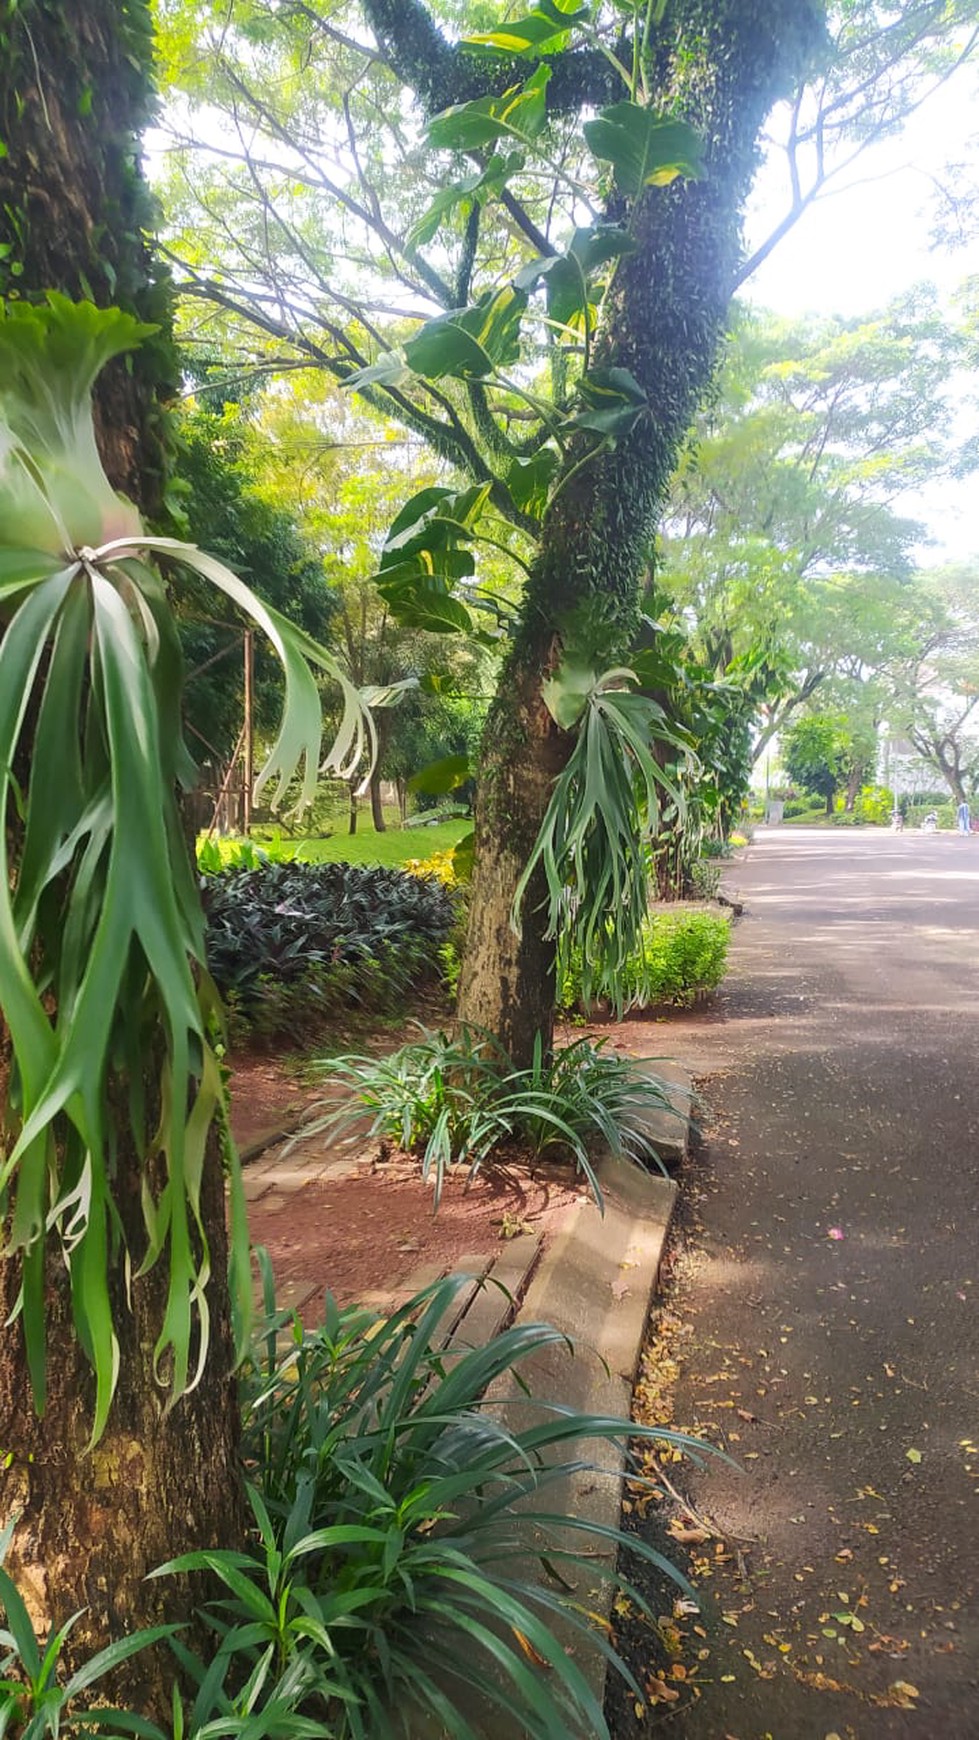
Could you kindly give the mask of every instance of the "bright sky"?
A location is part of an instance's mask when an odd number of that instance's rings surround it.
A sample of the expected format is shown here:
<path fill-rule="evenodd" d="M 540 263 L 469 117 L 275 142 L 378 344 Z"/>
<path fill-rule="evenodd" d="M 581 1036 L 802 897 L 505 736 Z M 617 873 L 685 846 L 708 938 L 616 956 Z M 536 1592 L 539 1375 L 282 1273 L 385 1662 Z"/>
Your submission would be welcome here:
<path fill-rule="evenodd" d="M 966 276 L 979 272 L 979 235 L 967 248 L 932 247 L 930 237 L 936 202 L 934 179 L 944 179 L 947 164 L 963 160 L 976 134 L 975 74 L 965 68 L 913 116 L 901 136 L 865 153 L 843 177 L 839 191 L 824 194 L 779 244 L 745 289 L 752 300 L 790 316 L 810 312 L 861 315 L 878 309 L 907 286 L 928 279 L 951 293 Z M 786 210 L 784 171 L 777 157 L 762 169 L 749 216 L 748 239 L 758 244 Z"/>

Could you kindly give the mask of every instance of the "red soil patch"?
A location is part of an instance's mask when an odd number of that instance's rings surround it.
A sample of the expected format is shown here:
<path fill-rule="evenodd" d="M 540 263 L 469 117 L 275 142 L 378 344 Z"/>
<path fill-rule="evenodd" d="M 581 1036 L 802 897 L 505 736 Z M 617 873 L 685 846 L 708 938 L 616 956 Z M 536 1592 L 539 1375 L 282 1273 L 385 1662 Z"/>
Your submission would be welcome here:
<path fill-rule="evenodd" d="M 251 1240 L 268 1248 L 280 1292 L 289 1284 L 315 1283 L 321 1295 L 328 1288 L 342 1305 L 358 1301 L 377 1303 L 453 1270 L 466 1269 L 474 1259 L 497 1257 L 505 1248 L 505 1229 L 551 1236 L 581 1192 L 568 1169 L 542 1168 L 534 1173 L 517 1164 L 481 1174 L 467 1191 L 463 1169 L 446 1181 L 438 1213 L 432 1213 L 433 1189 L 421 1181 L 418 1162 L 400 1158 L 373 1166 L 366 1162 L 355 1174 L 308 1183 L 286 1196 L 276 1192 L 272 1166 L 268 1193 L 250 1204 Z M 316 1298 L 301 1314 L 313 1322 L 319 1314 Z"/>
<path fill-rule="evenodd" d="M 273 1139 L 275 1133 L 286 1128 L 293 1128 L 304 1108 L 323 1098 L 323 1085 L 301 1081 L 273 1056 L 257 1051 L 248 1051 L 236 1056 L 232 1062 L 229 1087 L 231 1129 L 240 1152 L 244 1152 L 259 1142 Z"/>

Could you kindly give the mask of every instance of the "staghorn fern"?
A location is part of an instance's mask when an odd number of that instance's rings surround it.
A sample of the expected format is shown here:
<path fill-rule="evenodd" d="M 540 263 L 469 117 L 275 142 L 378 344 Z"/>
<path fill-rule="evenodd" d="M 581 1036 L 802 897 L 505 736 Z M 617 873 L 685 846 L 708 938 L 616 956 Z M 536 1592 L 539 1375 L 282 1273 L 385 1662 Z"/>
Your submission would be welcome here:
<path fill-rule="evenodd" d="M 543 688 L 543 698 L 557 725 L 577 734 L 565 768 L 555 782 L 542 824 L 517 888 L 510 919 L 519 934 L 523 903 L 534 872 L 541 866 L 545 882 L 546 937 L 561 939 L 563 950 L 581 958 L 582 996 L 586 1004 L 598 995 L 607 996 L 621 1014 L 628 964 L 641 942 L 649 901 L 650 844 L 658 830 L 665 797 L 681 819 L 685 808 L 684 793 L 671 772 L 657 762 L 653 745 L 665 745 L 687 775 L 694 773 L 698 762 L 685 732 L 671 723 L 656 700 L 634 692 L 635 673 L 618 667 L 600 675 L 569 657 Z"/>
<path fill-rule="evenodd" d="M 37 1407 L 45 1398 L 45 1245 L 57 1238 L 69 1271 L 77 1332 L 97 1378 L 92 1441 L 104 1428 L 117 1377 L 119 1353 L 108 1293 L 108 1256 L 120 1228 L 111 1193 L 109 1083 L 128 1080 L 132 1137 L 145 1169 L 156 1154 L 165 1159 L 165 1183 L 155 1197 L 144 1169 L 143 1201 L 147 1243 L 140 1274 L 168 1254 L 168 1302 L 155 1353 L 155 1369 L 175 1400 L 198 1381 L 207 1355 L 209 1254 L 199 1204 L 207 1131 L 224 1108 L 219 1069 L 206 1033 L 215 996 L 204 968 L 204 923 L 181 832 L 177 795 L 195 773 L 180 726 L 181 659 L 175 624 L 154 556 L 177 585 L 181 569 L 194 569 L 222 591 L 264 632 L 283 665 L 286 695 L 281 729 L 256 786 L 276 781 L 275 803 L 302 764 L 301 807 L 313 795 L 320 757 L 321 708 L 311 663 L 340 683 L 344 701 L 342 724 L 324 764 L 347 779 L 373 747 L 373 726 L 360 698 L 325 651 L 261 601 L 230 571 L 189 544 L 145 535 L 135 507 L 113 491 L 100 463 L 91 419 L 91 388 L 102 366 L 153 331 L 125 314 L 50 295 L 47 307 L 0 306 L 0 805 L 6 824 L 0 843 L 0 1002 L 13 1049 L 5 1119 L 12 1143 L 0 1163 L 0 1257 L 23 1260 L 19 1308 Z M 237 1164 L 231 1174 L 231 1283 L 241 1343 L 249 1308 L 247 1229 Z M 147 1133 L 138 1087 L 160 1051 L 158 1128 Z M 29 755 L 30 768 L 21 785 L 14 775 Z"/>

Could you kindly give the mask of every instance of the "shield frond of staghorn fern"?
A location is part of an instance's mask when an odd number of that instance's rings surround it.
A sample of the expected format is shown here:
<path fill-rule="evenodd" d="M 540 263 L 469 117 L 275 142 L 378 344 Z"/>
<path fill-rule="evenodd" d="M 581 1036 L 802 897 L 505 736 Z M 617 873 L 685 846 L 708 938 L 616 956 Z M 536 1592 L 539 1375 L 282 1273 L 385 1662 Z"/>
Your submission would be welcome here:
<path fill-rule="evenodd" d="M 202 913 L 182 837 L 176 794 L 195 771 L 180 731 L 180 644 L 158 563 L 176 588 L 183 570 L 194 569 L 221 590 L 264 632 L 284 667 L 285 701 L 279 734 L 257 784 L 275 781 L 277 800 L 302 768 L 302 804 L 315 788 L 321 749 L 321 709 L 313 665 L 340 684 L 345 702 L 341 729 L 324 763 L 348 778 L 374 743 L 370 717 L 327 653 L 254 596 L 233 573 L 189 544 L 145 535 L 135 507 L 114 493 L 100 463 L 92 425 L 91 390 L 102 365 L 152 332 L 127 315 L 51 295 L 47 307 L 0 306 L 0 802 L 6 826 L 0 834 L 0 1004 L 10 1037 L 11 1063 L 5 1113 L 11 1142 L 0 1164 L 0 1255 L 23 1265 L 19 1310 L 37 1406 L 45 1396 L 45 1248 L 56 1239 L 69 1271 L 76 1330 L 97 1377 L 92 1439 L 104 1430 L 120 1360 L 108 1281 L 109 1252 L 121 1236 L 110 1164 L 119 1106 L 130 1107 L 127 1140 L 141 1167 L 145 1239 L 128 1257 L 141 1274 L 158 1261 L 168 1265 L 167 1305 L 155 1352 L 156 1373 L 174 1400 L 198 1380 L 207 1355 L 209 1254 L 199 1199 L 207 1133 L 223 1102 L 219 1070 L 209 1042 Z M 231 1286 L 244 1337 L 249 1299 L 247 1236 L 240 1178 L 232 1171 Z"/>
<path fill-rule="evenodd" d="M 515 895 L 511 922 L 519 930 L 522 907 L 535 870 L 542 869 L 545 885 L 546 936 L 559 938 L 562 949 L 581 952 L 583 1001 L 606 995 L 621 1014 L 625 966 L 640 944 L 649 901 L 650 845 L 658 830 L 663 802 L 668 801 L 682 817 L 685 801 L 681 782 L 697 768 L 691 745 L 672 727 L 659 703 L 634 691 L 635 673 L 618 667 L 597 675 L 569 656 L 543 689 L 543 698 L 557 725 L 577 733 L 567 764 L 555 783 L 545 816 Z M 657 744 L 666 748 L 673 770 L 660 764 L 653 750 Z"/>

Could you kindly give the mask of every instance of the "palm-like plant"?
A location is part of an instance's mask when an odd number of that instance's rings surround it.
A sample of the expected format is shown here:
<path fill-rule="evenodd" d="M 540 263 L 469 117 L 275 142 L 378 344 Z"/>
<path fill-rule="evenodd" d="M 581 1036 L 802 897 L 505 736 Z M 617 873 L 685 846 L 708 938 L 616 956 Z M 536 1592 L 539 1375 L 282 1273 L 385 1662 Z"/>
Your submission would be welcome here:
<path fill-rule="evenodd" d="M 132 1141 L 144 1167 L 162 1155 L 166 1179 L 155 1194 L 144 1176 L 145 1270 L 168 1252 L 168 1297 L 155 1360 L 176 1398 L 197 1380 L 207 1355 L 209 1254 L 199 1201 L 207 1133 L 222 1103 L 220 1075 L 208 1035 L 214 1000 L 205 969 L 202 914 L 181 831 L 177 796 L 195 774 L 180 724 L 181 661 L 167 589 L 191 568 L 225 593 L 264 632 L 284 666 L 286 697 L 282 727 L 257 784 L 277 781 L 276 803 L 302 765 L 301 804 L 312 796 L 320 761 L 321 711 L 313 664 L 338 681 L 345 697 L 342 724 L 325 764 L 348 778 L 369 746 L 373 731 L 359 697 L 326 652 L 255 597 L 234 574 L 190 545 L 147 535 L 132 504 L 115 494 L 101 466 L 91 419 L 91 388 L 103 364 L 153 331 L 128 315 L 50 296 L 47 307 L 0 306 L 0 804 L 6 824 L 0 848 L 0 1000 L 13 1049 L 5 1118 L 13 1138 L 0 1167 L 0 1224 L 7 1224 L 4 1257 L 22 1256 L 20 1310 L 36 1400 L 45 1396 L 45 1241 L 57 1238 L 69 1269 L 76 1328 L 97 1376 L 94 1435 L 104 1427 L 119 1363 L 107 1279 L 109 1244 L 121 1235 L 113 1199 L 109 1097 L 129 1104 Z M 249 1293 L 246 1228 L 240 1182 L 233 1168 L 231 1280 L 244 1328 Z M 152 1069 L 160 1116 L 151 1130 L 141 1088 Z"/>

